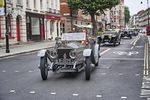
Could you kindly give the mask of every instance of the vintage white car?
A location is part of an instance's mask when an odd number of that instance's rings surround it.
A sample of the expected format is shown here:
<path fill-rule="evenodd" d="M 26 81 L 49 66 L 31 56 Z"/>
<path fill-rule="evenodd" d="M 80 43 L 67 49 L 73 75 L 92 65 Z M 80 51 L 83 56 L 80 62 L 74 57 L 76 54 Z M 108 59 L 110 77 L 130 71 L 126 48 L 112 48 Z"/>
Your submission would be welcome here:
<path fill-rule="evenodd" d="M 91 73 L 92 69 L 98 66 L 99 60 L 99 45 L 94 39 L 88 40 L 88 43 L 84 44 L 81 42 L 86 41 L 87 41 L 87 37 L 85 33 L 63 33 L 61 38 L 57 38 L 55 47 L 47 50 L 40 50 L 38 54 L 38 55 L 40 58 L 40 64 L 41 76 L 43 80 L 47 80 L 48 75 L 48 71 L 51 70 L 54 72 L 58 73 L 62 72 L 64 73 L 75 72 L 79 72 L 83 70 L 85 70 L 85 78 L 86 80 L 90 80 Z"/>

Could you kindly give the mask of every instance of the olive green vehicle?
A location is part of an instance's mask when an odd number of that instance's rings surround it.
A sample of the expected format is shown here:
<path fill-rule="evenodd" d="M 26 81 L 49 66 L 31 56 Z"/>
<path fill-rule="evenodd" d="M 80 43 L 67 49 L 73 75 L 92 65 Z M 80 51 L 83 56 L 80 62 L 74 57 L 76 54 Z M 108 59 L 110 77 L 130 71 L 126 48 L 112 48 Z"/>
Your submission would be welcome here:
<path fill-rule="evenodd" d="M 114 46 L 119 45 L 120 45 L 121 39 L 121 33 L 116 31 L 107 31 L 103 32 L 103 35 L 101 35 L 101 44 L 109 44 Z"/>

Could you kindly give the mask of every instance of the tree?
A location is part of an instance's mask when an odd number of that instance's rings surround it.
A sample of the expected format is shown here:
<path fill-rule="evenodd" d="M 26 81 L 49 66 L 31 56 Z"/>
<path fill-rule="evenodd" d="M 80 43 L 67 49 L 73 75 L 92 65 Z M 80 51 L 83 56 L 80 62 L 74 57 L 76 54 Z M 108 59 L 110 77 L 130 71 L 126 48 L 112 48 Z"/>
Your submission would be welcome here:
<path fill-rule="evenodd" d="M 130 12 L 128 7 L 125 7 L 125 13 L 124 11 L 125 19 L 125 23 L 126 25 L 129 21 L 130 17 Z"/>
<path fill-rule="evenodd" d="M 72 9 L 80 9 L 87 13 L 91 16 L 91 20 L 93 28 L 93 35 L 95 35 L 97 28 L 95 17 L 95 15 L 99 14 L 100 13 L 104 13 L 104 10 L 109 9 L 110 9 L 116 5 L 118 5 L 120 1 L 121 0 L 67 0 L 68 6 Z"/>

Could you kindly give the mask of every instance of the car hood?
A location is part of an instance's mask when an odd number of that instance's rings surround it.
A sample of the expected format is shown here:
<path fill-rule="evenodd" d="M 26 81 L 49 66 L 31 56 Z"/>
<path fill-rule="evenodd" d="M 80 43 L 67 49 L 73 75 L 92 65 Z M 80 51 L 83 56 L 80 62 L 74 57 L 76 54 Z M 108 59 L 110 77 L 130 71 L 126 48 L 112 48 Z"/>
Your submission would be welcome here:
<path fill-rule="evenodd" d="M 82 43 L 78 42 L 69 42 L 71 43 L 67 43 L 67 44 L 58 48 L 63 49 L 75 49 L 82 48 L 84 46 L 80 44 Z"/>

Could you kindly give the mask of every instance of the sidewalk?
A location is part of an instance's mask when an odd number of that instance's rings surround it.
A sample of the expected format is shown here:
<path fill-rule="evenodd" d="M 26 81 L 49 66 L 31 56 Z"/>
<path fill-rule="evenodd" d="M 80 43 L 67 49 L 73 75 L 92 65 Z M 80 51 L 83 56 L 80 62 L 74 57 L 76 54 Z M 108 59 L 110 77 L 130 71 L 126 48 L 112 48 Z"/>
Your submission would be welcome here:
<path fill-rule="evenodd" d="M 5 46 L 1 47 L 0 48 L 0 58 L 6 57 L 14 55 L 21 54 L 34 51 L 37 51 L 41 49 L 48 48 L 54 46 L 55 42 L 56 41 L 43 41 L 41 42 L 31 42 L 18 44 L 12 45 L 9 47 L 10 51 L 10 53 L 6 53 L 6 47 Z"/>

